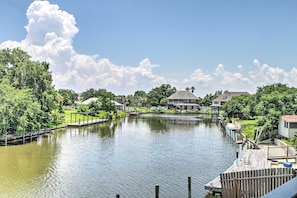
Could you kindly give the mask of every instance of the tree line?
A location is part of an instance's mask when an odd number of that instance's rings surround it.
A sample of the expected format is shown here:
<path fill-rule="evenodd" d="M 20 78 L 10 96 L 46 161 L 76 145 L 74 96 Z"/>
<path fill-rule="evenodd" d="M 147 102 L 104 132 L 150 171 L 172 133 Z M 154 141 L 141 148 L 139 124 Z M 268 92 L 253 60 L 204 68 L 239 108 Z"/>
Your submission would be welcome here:
<path fill-rule="evenodd" d="M 19 134 L 34 131 L 46 126 L 50 123 L 58 120 L 63 112 L 63 107 L 68 106 L 75 106 L 79 95 L 74 90 L 64 89 L 55 90 L 53 84 L 52 75 L 49 69 L 49 64 L 45 62 L 32 61 L 30 56 L 20 48 L 15 49 L 6 49 L 0 50 L 0 133 L 6 131 Z M 233 97 L 230 101 L 226 102 L 222 108 L 226 118 L 253 119 L 258 116 L 257 124 L 264 127 L 266 134 L 273 133 L 276 131 L 279 117 L 284 114 L 291 115 L 296 115 L 297 111 L 297 89 L 280 83 L 257 88 L 257 93 L 250 95 L 242 95 L 237 97 Z M 163 84 L 148 91 L 137 90 L 133 95 L 117 95 L 104 89 L 99 89 L 89 88 L 80 95 L 82 101 L 94 97 L 98 98 L 98 100 L 87 105 L 78 105 L 78 110 L 97 115 L 101 112 L 108 112 L 107 117 L 117 112 L 113 100 L 128 106 L 139 107 L 149 107 L 162 105 L 166 105 L 166 99 L 178 90 L 169 84 Z M 223 91 L 217 91 L 213 94 L 207 94 L 204 98 L 199 98 L 201 106 L 210 106 L 215 98 L 223 93 Z M 188 88 L 184 90 L 194 92 L 195 87 Z"/>
<path fill-rule="evenodd" d="M 230 119 L 234 118 L 238 118 L 242 120 L 255 119 L 257 120 L 256 124 L 263 127 L 263 133 L 264 138 L 274 137 L 277 135 L 278 125 L 279 120 L 282 115 L 297 115 L 297 89 L 293 87 L 288 87 L 287 85 L 279 83 L 275 84 L 259 87 L 258 87 L 255 94 L 247 95 L 243 95 L 234 97 L 229 101 L 224 104 L 222 108 L 224 117 Z"/>

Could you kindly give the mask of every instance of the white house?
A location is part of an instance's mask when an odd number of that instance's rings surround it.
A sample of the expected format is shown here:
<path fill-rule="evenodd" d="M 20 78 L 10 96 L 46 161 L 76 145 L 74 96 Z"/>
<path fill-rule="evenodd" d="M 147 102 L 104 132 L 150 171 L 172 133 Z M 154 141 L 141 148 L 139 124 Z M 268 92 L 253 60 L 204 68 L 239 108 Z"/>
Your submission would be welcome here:
<path fill-rule="evenodd" d="M 117 110 L 125 111 L 125 105 L 112 100 L 112 103 L 116 106 Z M 90 98 L 82 102 L 81 104 L 88 105 L 92 102 L 94 102 L 98 100 L 98 99 L 97 97 L 94 97 Z"/>
<path fill-rule="evenodd" d="M 167 98 L 167 105 L 169 109 L 172 108 L 174 108 L 182 110 L 198 110 L 199 108 L 199 103 L 198 105 L 199 99 L 199 98 L 189 91 L 178 91 L 176 92 Z"/>
<path fill-rule="evenodd" d="M 243 95 L 247 95 L 250 93 L 246 92 L 229 92 L 227 91 L 222 94 L 223 95 L 218 95 L 212 102 L 211 108 L 215 111 L 219 111 L 220 109 L 223 105 L 225 103 L 233 98 L 233 97 Z"/>
<path fill-rule="evenodd" d="M 279 121 L 278 130 L 278 134 L 284 137 L 289 139 L 293 137 L 296 131 L 297 133 L 297 115 L 282 115 Z"/>

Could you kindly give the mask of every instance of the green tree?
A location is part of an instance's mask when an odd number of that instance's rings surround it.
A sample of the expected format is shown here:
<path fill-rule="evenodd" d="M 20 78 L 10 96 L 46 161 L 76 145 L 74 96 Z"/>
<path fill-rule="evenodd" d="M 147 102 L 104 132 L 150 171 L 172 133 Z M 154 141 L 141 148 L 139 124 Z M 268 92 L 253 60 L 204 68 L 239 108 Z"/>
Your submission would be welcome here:
<path fill-rule="evenodd" d="M 0 121 L 1 119 L 0 130 L 1 132 L 5 132 L 10 131 L 8 132 L 14 133 L 21 134 L 25 132 L 32 132 L 38 129 L 42 126 L 40 121 L 40 117 L 42 116 L 41 106 L 36 100 L 30 89 L 24 89 L 20 90 L 13 87 L 4 81 L 4 82 L 0 83 L 0 99 L 1 103 L 0 108 Z"/>
<path fill-rule="evenodd" d="M 63 98 L 63 106 L 73 105 L 77 99 L 78 98 L 78 94 L 76 93 L 75 92 L 75 91 L 67 89 L 59 89 L 58 92 Z"/>
<path fill-rule="evenodd" d="M 147 94 L 148 98 L 148 102 L 149 101 L 151 106 L 157 106 L 161 104 L 161 100 L 168 97 L 174 93 L 176 92 L 176 88 L 171 86 L 170 84 L 163 84 L 159 87 L 154 88 Z"/>
<path fill-rule="evenodd" d="M 17 47 L 16 49 L 5 49 L 0 51 L 0 71 L 2 71 L 1 76 L 0 82 L 8 80 L 10 84 L 17 89 L 30 89 L 33 95 L 36 100 L 41 105 L 41 109 L 43 113 L 43 118 L 50 117 L 53 110 L 57 109 L 59 105 L 57 99 L 57 93 L 54 89 L 51 72 L 49 70 L 49 64 L 45 62 L 41 62 L 31 61 L 30 58 L 31 58 L 27 53 Z M 44 122 L 47 120 L 43 120 Z"/>
<path fill-rule="evenodd" d="M 248 106 L 249 101 L 250 97 L 249 95 L 240 95 L 242 96 L 238 96 L 234 97 L 223 105 L 222 109 L 223 109 L 228 118 L 233 118 L 248 119 L 250 118 L 250 114 Z"/>

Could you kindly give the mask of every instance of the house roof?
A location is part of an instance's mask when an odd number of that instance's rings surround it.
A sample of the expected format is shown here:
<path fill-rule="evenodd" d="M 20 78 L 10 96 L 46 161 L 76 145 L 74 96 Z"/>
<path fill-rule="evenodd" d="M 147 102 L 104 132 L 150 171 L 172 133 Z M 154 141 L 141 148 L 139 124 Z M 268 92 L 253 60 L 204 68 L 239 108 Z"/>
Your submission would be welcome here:
<path fill-rule="evenodd" d="M 178 103 L 174 104 L 174 106 L 200 106 L 198 104 L 192 103 Z"/>
<path fill-rule="evenodd" d="M 81 104 L 87 105 L 91 103 L 92 102 L 96 101 L 99 99 L 97 97 L 94 97 L 90 98 L 82 102 Z M 122 104 L 115 101 L 111 101 L 113 102 L 115 106 L 126 106 Z"/>
<path fill-rule="evenodd" d="M 220 95 L 212 101 L 227 101 L 231 100 L 232 97 L 236 96 L 245 95 L 249 95 L 249 93 L 247 92 L 226 92 Z"/>
<path fill-rule="evenodd" d="M 91 98 L 90 98 L 82 102 L 81 104 L 87 105 L 91 103 L 92 102 L 94 102 L 98 100 L 98 98 L 97 97 L 93 97 Z"/>
<path fill-rule="evenodd" d="M 171 100 L 173 99 L 178 100 L 176 99 L 182 100 L 187 99 L 194 100 L 198 100 L 199 98 L 195 96 L 192 92 L 188 91 L 178 91 L 176 92 L 167 98 L 167 100 Z"/>
<path fill-rule="evenodd" d="M 280 118 L 282 118 L 282 120 L 284 120 L 288 122 L 297 122 L 297 115 L 284 115 Z"/>

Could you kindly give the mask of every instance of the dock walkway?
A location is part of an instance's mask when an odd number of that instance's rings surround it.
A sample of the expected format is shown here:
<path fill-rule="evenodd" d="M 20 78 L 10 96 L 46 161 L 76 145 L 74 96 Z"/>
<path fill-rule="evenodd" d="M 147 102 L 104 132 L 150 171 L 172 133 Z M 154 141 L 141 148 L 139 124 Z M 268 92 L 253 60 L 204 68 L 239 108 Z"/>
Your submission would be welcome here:
<path fill-rule="evenodd" d="M 15 144 L 26 143 L 27 141 L 31 141 L 38 138 L 39 136 L 47 134 L 52 132 L 52 130 L 68 127 L 80 127 L 95 124 L 97 124 L 108 121 L 108 119 L 98 119 L 96 120 L 90 120 L 81 122 L 73 123 L 66 124 L 66 125 L 54 128 L 49 128 L 40 130 L 35 132 L 27 133 L 23 135 L 17 136 L 13 135 L 9 135 L 5 136 L 5 135 L 0 136 L 0 145 L 4 145 L 5 146 L 11 144 Z"/>
<path fill-rule="evenodd" d="M 66 125 L 68 126 L 72 126 L 76 127 L 85 126 L 89 125 L 96 124 L 108 121 L 107 119 L 99 119 L 97 120 L 91 120 L 82 122 L 70 123 Z"/>
<path fill-rule="evenodd" d="M 244 153 L 241 158 L 236 159 L 234 162 L 224 173 L 232 172 L 236 172 L 250 170 L 264 169 L 271 168 L 271 163 L 267 158 L 267 153 L 265 150 L 253 149 L 247 149 Z M 221 187 L 220 176 L 219 176 L 214 179 L 205 185 L 205 189 L 210 191 L 214 193 L 218 192 L 221 193 Z"/>

